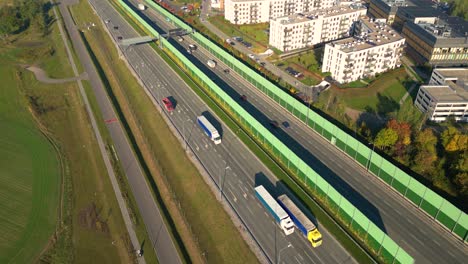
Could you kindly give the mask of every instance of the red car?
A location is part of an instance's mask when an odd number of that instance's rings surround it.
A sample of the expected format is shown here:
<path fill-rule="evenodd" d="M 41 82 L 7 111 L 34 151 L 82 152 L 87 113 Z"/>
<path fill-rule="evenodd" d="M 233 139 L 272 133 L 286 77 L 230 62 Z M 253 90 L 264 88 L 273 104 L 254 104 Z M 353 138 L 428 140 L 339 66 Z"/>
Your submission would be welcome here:
<path fill-rule="evenodd" d="M 174 110 L 173 104 L 172 104 L 171 100 L 167 97 L 165 98 L 163 98 L 162 101 L 163 102 L 165 107 L 168 112 L 169 110 L 169 112 Z"/>

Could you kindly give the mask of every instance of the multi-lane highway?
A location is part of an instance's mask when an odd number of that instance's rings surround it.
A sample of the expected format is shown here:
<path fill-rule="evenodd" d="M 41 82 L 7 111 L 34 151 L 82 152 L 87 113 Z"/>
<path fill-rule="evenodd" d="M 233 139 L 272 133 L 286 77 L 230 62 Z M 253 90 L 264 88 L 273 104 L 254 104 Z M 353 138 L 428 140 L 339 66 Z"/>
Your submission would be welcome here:
<path fill-rule="evenodd" d="M 154 97 L 158 101 L 167 96 L 172 96 L 177 102 L 175 110 L 168 116 L 172 124 L 182 133 L 186 136 L 189 147 L 197 157 L 216 184 L 222 183 L 224 197 L 230 204 L 270 262 L 276 262 L 280 256 L 282 263 L 354 263 L 355 261 L 327 231 L 318 224 L 325 239 L 321 247 L 314 249 L 298 231 L 289 236 L 285 236 L 265 209 L 255 197 L 253 187 L 260 184 L 265 185 L 269 191 L 277 195 L 287 192 L 276 180 L 272 174 L 238 139 L 217 117 L 213 116 L 214 124 L 222 133 L 222 144 L 214 145 L 206 136 L 196 123 L 196 117 L 204 112 L 210 112 L 209 108 L 155 52 L 149 45 L 139 45 L 123 49 L 126 58 Z M 138 33 L 133 29 L 107 1 L 90 0 L 103 20 L 110 20 L 109 27 L 115 39 L 120 36 L 124 38 L 138 37 Z M 118 29 L 114 31 L 113 27 L 118 25 Z M 207 254 L 208 261 L 211 254 Z M 288 247 L 289 242 L 292 246 Z"/>
<path fill-rule="evenodd" d="M 419 262 L 445 262 L 456 263 L 461 262 L 468 257 L 468 251 L 467 246 L 457 239 L 422 212 L 368 172 L 347 156 L 338 150 L 285 110 L 264 95 L 233 71 L 227 74 L 223 70 L 229 68 L 201 47 L 190 55 L 186 51 L 188 44 L 197 44 L 188 37 L 183 42 L 171 39 L 171 43 L 185 53 L 190 60 L 209 76 L 233 98 L 237 98 L 243 94 L 247 95 L 248 102 L 242 104 L 244 108 L 266 126 L 269 126 L 269 120 L 275 120 L 280 124 L 287 122 L 288 128 L 282 125 L 280 129 L 272 129 L 272 132 L 304 160 L 382 229 L 398 244 Z M 153 10 L 148 10 L 142 13 L 152 20 L 158 30 L 166 31 L 174 27 Z M 206 60 L 214 58 L 219 64 L 213 69 L 206 66 Z"/>

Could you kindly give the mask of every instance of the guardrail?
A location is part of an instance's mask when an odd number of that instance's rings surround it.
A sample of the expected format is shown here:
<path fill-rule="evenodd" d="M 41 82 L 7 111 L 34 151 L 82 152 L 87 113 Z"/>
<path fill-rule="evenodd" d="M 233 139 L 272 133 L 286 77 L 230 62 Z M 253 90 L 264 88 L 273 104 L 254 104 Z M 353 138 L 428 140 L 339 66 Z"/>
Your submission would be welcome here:
<path fill-rule="evenodd" d="M 195 32 L 191 35 L 194 40 L 238 73 L 249 82 L 313 129 L 332 144 L 355 160 L 373 174 L 385 182 L 417 207 L 425 212 L 456 236 L 466 242 L 468 241 L 468 218 L 467 214 L 402 170 L 361 142 L 312 110 L 259 74 L 199 33 Z M 168 11 L 150 0 L 145 0 L 149 5 L 183 29 L 192 30 L 190 26 Z"/>
<path fill-rule="evenodd" d="M 219 87 L 207 76 L 193 64 L 181 53 L 164 38 L 159 38 L 162 45 L 166 49 L 185 71 L 186 71 L 197 81 L 203 84 L 202 87 L 217 101 L 231 113 L 235 120 L 247 130 L 259 141 L 263 143 L 263 147 L 270 150 L 290 171 L 294 172 L 301 181 L 312 190 L 329 205 L 329 209 L 351 230 L 371 247 L 376 255 L 380 256 L 385 262 L 413 263 L 414 259 L 362 213 L 309 166 L 293 152 Z M 128 14 L 132 17 L 154 36 L 159 37 L 159 34 L 129 6 L 123 1 L 119 1 Z M 177 17 L 173 16 L 165 10 L 151 2 L 147 3 L 169 16 L 169 19 L 176 23 L 183 23 Z M 282 97 L 281 90 L 277 88 L 276 95 Z M 289 96 L 288 103 L 294 103 L 295 99 Z M 248 69 L 244 64 L 238 66 Z M 182 28 L 192 30 L 186 26 Z M 196 32 L 196 36 L 203 37 Z M 263 78 L 259 81 L 266 82 Z"/>

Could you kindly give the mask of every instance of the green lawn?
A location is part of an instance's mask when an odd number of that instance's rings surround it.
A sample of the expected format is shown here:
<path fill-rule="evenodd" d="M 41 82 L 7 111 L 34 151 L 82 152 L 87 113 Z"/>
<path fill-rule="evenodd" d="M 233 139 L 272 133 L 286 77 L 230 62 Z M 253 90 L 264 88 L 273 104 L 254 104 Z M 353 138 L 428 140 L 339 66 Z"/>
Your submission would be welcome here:
<path fill-rule="evenodd" d="M 264 23 L 248 25 L 235 25 L 224 19 L 224 16 L 213 16 L 209 18 L 209 21 L 230 37 L 238 36 L 242 37 L 245 41 L 249 42 L 253 45 L 252 49 L 251 49 L 253 53 L 259 53 L 263 52 L 267 49 L 268 45 L 268 34 L 264 31 L 269 29 L 268 23 Z M 240 43 L 236 43 L 236 45 L 243 45 Z"/>
<path fill-rule="evenodd" d="M 399 101 L 404 95 L 411 84 L 405 82 L 407 76 L 404 69 L 400 68 L 382 75 L 368 86 L 364 88 L 342 89 L 331 89 L 330 92 L 335 94 L 340 98 L 342 98 L 346 105 L 351 108 L 358 110 L 362 110 L 371 109 L 377 112 L 384 113 L 395 112 L 399 107 Z M 356 86 L 363 84 L 358 82 L 355 82 Z"/>
<path fill-rule="evenodd" d="M 55 228 L 56 224 L 59 200 L 60 175 L 61 171 L 57 154 L 50 142 L 42 135 L 27 108 L 28 102 L 21 92 L 17 72 L 11 61 L 5 59 L 4 55 L 5 49 L 2 48 L 0 58 L 0 73 L 2 84 L 0 91 L 0 223 L 0 263 L 33 263 L 46 245 Z"/>
<path fill-rule="evenodd" d="M 320 60 L 321 53 L 323 49 L 321 47 L 320 49 L 314 50 L 295 56 L 285 59 L 285 63 L 286 62 L 290 64 L 297 64 L 306 69 L 309 71 L 319 73 L 321 74 L 321 69 L 318 61 Z"/>
<path fill-rule="evenodd" d="M 18 64 L 34 64 L 45 69 L 49 76 L 57 78 L 73 76 L 56 23 L 52 23 L 50 34 L 43 36 L 33 27 L 18 35 L 11 36 L 12 43 L 0 45 L 0 74 L 2 81 L 0 92 L 0 179 L 0 263 L 34 263 L 38 262 L 53 263 L 131 263 L 134 254 L 129 254 L 127 245 L 128 236 L 92 131 L 76 83 L 52 85 L 39 83 L 31 72 L 19 67 Z M 36 128 L 41 127 L 56 147 L 57 152 L 46 138 Z M 61 181 L 64 185 L 60 209 L 60 193 Z M 56 222 L 59 216 L 60 211 L 61 220 L 56 229 Z M 55 230 L 57 236 L 49 243 Z M 33 122 L 32 111 L 37 122 Z"/>

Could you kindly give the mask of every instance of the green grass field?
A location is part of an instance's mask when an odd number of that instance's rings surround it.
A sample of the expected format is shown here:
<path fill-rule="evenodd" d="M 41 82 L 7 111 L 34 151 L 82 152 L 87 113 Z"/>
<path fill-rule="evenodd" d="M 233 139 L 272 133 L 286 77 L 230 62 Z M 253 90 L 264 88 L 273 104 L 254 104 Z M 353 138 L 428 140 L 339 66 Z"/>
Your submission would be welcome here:
<path fill-rule="evenodd" d="M 229 21 L 225 20 L 223 16 L 218 15 L 212 16 L 209 19 L 210 22 L 217 27 L 226 34 L 231 37 L 238 36 L 242 37 L 246 41 L 252 43 L 252 53 L 259 53 L 263 52 L 267 49 L 268 45 L 268 35 L 265 31 L 269 27 L 268 23 L 255 24 L 249 25 L 232 25 Z M 239 43 L 236 43 L 236 45 L 243 45 Z"/>
<path fill-rule="evenodd" d="M 2 82 L 0 93 L 0 174 L 0 263 L 132 263 L 134 255 L 129 253 L 128 236 L 117 203 L 95 141 L 76 83 L 52 85 L 39 83 L 30 72 L 20 67 L 19 64 L 34 64 L 44 69 L 52 78 L 72 77 L 71 69 L 56 22 L 51 25 L 51 33 L 45 36 L 38 34 L 34 26 L 19 35 L 10 36 L 11 43 L 0 43 L 0 75 Z M 48 138 L 41 134 L 38 127 L 45 131 Z M 63 180 L 62 200 L 59 191 Z M 60 225 L 55 225 L 60 214 Z"/>
<path fill-rule="evenodd" d="M 34 262 L 48 242 L 55 229 L 59 202 L 59 191 L 61 170 L 56 151 L 46 137 L 42 135 L 28 110 L 26 98 L 21 94 L 21 86 L 18 82 L 18 73 L 9 60 L 5 59 L 5 49 L 1 48 L 0 57 L 0 73 L 2 84 L 0 91 L 0 223 L 0 263 L 29 263 Z"/>
<path fill-rule="evenodd" d="M 347 106 L 357 110 L 365 110 L 370 108 L 377 112 L 392 112 L 397 110 L 396 105 L 404 95 L 411 84 L 405 82 L 407 75 L 404 69 L 400 68 L 383 75 L 378 78 L 368 86 L 364 88 L 331 89 L 328 93 L 334 94 L 343 99 Z"/>

